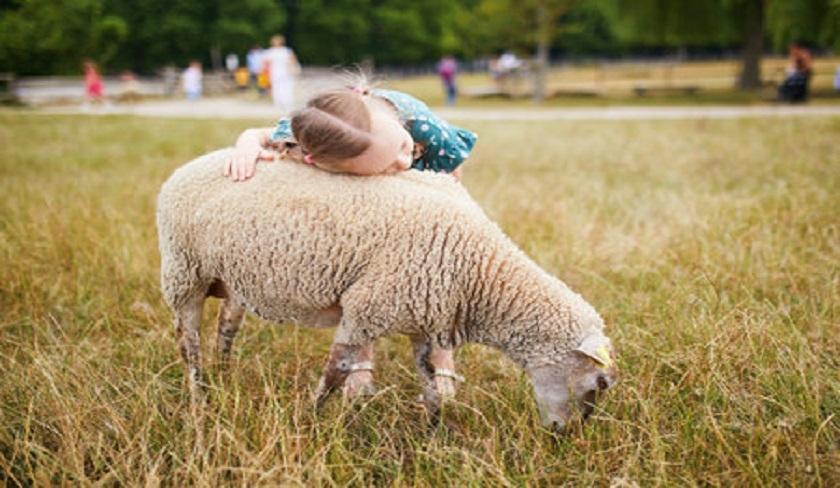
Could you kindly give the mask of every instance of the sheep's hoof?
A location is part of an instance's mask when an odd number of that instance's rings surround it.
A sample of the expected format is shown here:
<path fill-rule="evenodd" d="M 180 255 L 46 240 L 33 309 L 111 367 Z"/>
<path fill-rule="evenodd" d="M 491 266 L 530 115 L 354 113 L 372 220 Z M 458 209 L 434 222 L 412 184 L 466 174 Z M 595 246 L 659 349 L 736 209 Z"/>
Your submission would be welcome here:
<path fill-rule="evenodd" d="M 376 392 L 376 388 L 373 382 L 373 375 L 371 371 L 367 370 L 351 372 L 345 380 L 342 390 L 344 397 L 352 399 L 353 398 L 368 396 L 373 396 Z"/>

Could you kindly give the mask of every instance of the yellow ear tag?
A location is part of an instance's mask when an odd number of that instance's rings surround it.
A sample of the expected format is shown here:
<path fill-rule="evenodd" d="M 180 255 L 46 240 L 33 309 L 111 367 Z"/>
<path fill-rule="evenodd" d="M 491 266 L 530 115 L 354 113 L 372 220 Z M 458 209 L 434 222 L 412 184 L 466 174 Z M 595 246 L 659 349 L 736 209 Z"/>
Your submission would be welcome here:
<path fill-rule="evenodd" d="M 612 359 L 611 359 L 608 347 L 606 345 L 602 345 L 596 349 L 596 355 L 605 368 L 608 368 L 612 366 Z"/>

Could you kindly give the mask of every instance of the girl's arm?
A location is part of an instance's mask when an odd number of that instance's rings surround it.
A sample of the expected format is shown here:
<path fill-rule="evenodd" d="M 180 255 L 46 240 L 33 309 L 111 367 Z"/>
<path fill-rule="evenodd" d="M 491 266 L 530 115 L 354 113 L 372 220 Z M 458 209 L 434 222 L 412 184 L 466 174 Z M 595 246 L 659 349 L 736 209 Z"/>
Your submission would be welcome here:
<path fill-rule="evenodd" d="M 272 160 L 274 156 L 273 152 L 267 148 L 269 140 L 274 128 L 255 128 L 245 130 L 237 139 L 233 155 L 226 163 L 224 171 L 224 176 L 229 176 L 235 181 L 244 181 L 250 178 L 254 175 L 256 164 L 259 160 Z"/>

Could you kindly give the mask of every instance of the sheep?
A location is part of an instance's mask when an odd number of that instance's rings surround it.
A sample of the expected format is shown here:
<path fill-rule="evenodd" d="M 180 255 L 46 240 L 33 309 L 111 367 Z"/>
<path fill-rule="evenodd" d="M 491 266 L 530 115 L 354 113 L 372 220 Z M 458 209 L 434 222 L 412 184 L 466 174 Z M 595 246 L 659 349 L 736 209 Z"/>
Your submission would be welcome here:
<path fill-rule="evenodd" d="M 204 302 L 208 295 L 223 298 L 218 327 L 218 349 L 225 357 L 246 310 L 272 322 L 336 328 L 327 362 L 315 393 L 318 406 L 335 390 L 345 388 L 349 376 L 372 371 L 372 342 L 393 332 L 410 336 L 427 409 L 434 414 L 442 398 L 434 383 L 435 358 L 471 341 L 500 350 L 529 375 L 543 424 L 561 430 L 575 416 L 586 418 L 593 408 L 596 392 L 611 387 L 619 375 L 601 317 L 584 299 L 534 263 L 482 211 L 460 183 L 448 176 L 410 171 L 394 176 L 370 177 L 331 174 L 303 165 L 284 161 L 259 166 L 257 176 L 247 183 L 235 183 L 222 176 L 222 167 L 231 150 L 224 149 L 202 156 L 176 170 L 162 187 L 158 200 L 157 219 L 161 257 L 162 294 L 174 313 L 178 346 L 185 363 L 193 399 L 201 394 L 199 326 Z"/>

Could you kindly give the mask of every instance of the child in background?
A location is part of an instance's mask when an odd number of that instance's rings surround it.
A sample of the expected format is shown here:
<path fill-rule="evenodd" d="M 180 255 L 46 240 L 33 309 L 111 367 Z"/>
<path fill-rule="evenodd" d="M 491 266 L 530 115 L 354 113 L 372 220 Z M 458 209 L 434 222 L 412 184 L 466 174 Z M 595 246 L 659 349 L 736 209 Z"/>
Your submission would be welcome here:
<path fill-rule="evenodd" d="M 234 73 L 234 77 L 238 91 L 245 91 L 248 89 L 250 80 L 250 73 L 247 67 L 239 67 Z"/>
<path fill-rule="evenodd" d="M 102 80 L 96 65 L 93 61 L 88 60 L 84 62 L 85 84 L 85 93 L 87 102 L 101 102 L 104 97 Z"/>
<path fill-rule="evenodd" d="M 202 72 L 201 63 L 196 60 L 190 62 L 190 66 L 182 73 L 182 86 L 188 100 L 195 101 L 201 98 L 202 92 Z"/>
<path fill-rule="evenodd" d="M 236 181 L 243 181 L 253 176 L 258 160 L 273 160 L 276 156 L 275 148 L 281 145 L 299 145 L 303 162 L 331 172 L 364 175 L 391 174 L 411 169 L 451 173 L 458 179 L 461 164 L 466 160 L 478 136 L 468 130 L 452 126 L 434 115 L 424 103 L 404 93 L 360 86 L 326 92 L 311 99 L 305 108 L 286 118 L 280 119 L 274 128 L 248 129 L 239 136 L 233 156 L 224 169 L 226 174 Z"/>
<path fill-rule="evenodd" d="M 834 89 L 836 92 L 840 92 L 840 67 L 839 65 L 836 69 L 833 85 Z"/>

